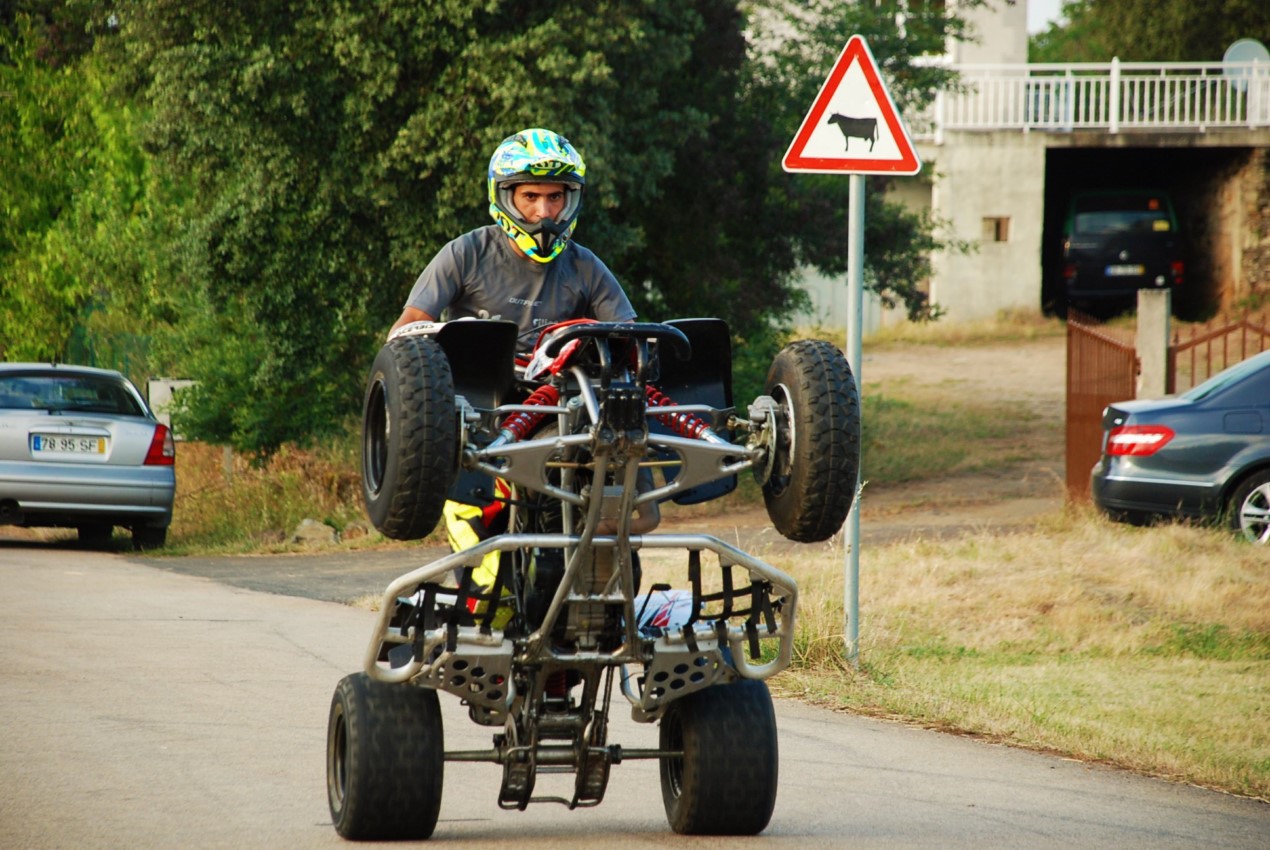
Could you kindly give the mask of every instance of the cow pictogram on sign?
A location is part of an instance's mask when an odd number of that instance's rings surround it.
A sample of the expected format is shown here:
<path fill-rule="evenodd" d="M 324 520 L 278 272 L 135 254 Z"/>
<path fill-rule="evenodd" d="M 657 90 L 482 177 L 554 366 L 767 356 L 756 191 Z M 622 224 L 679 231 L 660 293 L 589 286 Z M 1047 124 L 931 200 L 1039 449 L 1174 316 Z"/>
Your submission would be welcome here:
<path fill-rule="evenodd" d="M 908 133 L 878 72 L 876 63 L 864 39 L 857 34 L 848 41 L 794 138 L 782 162 L 785 171 L 804 172 L 912 175 L 920 172 L 921 164 Z"/>

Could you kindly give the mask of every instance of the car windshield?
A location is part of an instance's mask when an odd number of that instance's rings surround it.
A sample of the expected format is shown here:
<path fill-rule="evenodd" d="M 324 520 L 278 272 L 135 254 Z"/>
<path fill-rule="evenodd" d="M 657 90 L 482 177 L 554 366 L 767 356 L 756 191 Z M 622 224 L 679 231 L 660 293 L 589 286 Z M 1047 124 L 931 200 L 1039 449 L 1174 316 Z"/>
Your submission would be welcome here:
<path fill-rule="evenodd" d="M 1181 397 L 1193 401 L 1197 401 L 1203 399 L 1241 382 L 1251 375 L 1263 369 L 1270 368 L 1270 351 L 1262 354 L 1249 358 L 1219 373 L 1206 381 L 1183 393 Z"/>
<path fill-rule="evenodd" d="M 104 376 L 77 374 L 11 374 L 0 376 L 0 409 L 6 409 L 86 412 L 136 416 L 145 416 L 144 411 L 133 396 L 120 381 Z"/>

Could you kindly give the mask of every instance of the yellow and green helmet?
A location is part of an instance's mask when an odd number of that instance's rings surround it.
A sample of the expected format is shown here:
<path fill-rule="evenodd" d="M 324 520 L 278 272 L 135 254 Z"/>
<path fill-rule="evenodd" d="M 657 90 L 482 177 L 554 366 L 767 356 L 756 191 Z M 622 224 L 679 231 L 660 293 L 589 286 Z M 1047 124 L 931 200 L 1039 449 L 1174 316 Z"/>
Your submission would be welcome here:
<path fill-rule="evenodd" d="M 549 130 L 535 128 L 524 130 L 504 140 L 495 151 L 490 161 L 488 176 L 489 211 L 496 224 L 532 259 L 541 263 L 549 263 L 563 251 L 575 228 L 585 183 L 585 165 L 581 156 L 565 138 Z M 524 221 L 513 204 L 513 192 L 515 184 L 536 182 L 562 183 L 566 191 L 566 202 L 559 221 L 545 219 L 535 224 Z"/>

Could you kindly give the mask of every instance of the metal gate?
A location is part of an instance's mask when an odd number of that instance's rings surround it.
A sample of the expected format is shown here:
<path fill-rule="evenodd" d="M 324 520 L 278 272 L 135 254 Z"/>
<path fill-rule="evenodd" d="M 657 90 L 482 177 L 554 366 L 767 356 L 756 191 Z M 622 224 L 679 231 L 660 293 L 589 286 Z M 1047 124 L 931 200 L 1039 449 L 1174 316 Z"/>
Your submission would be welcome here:
<path fill-rule="evenodd" d="M 1192 327 L 1184 340 L 1180 333 L 1176 333 L 1168 350 L 1167 389 L 1168 394 L 1186 391 L 1229 366 L 1270 348 L 1270 310 L 1258 315 L 1245 314 L 1239 318 L 1222 317 L 1199 327 Z"/>
<path fill-rule="evenodd" d="M 1107 404 L 1133 398 L 1139 366 L 1131 333 L 1108 328 L 1074 311 L 1069 311 L 1067 327 L 1066 450 L 1066 478 L 1069 498 L 1077 500 L 1089 499 L 1090 471 L 1101 455 L 1102 413 Z"/>

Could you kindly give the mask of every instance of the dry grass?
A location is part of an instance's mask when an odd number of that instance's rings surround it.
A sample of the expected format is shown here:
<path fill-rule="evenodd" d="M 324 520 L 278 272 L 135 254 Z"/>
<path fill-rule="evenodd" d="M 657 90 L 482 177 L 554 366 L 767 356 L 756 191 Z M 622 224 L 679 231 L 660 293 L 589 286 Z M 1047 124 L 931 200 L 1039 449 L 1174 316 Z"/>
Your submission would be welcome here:
<path fill-rule="evenodd" d="M 1017 342 L 1064 336 L 1067 328 L 1061 320 L 1045 316 L 1036 310 L 1002 310 L 993 318 L 962 322 L 934 321 L 920 322 L 902 321 L 879 328 L 864 335 L 861 340 L 867 349 L 874 350 L 895 344 L 912 344 L 936 346 L 953 346 Z M 825 339 L 846 350 L 845 328 L 815 325 L 796 329 L 793 337 Z"/>
<path fill-rule="evenodd" d="M 1062 422 L 1047 421 L 1015 403 L 972 395 L 956 381 L 933 386 L 902 379 L 888 380 L 884 388 L 868 382 L 862 400 L 863 441 L 862 446 L 862 476 L 871 483 L 880 485 L 938 478 L 942 476 L 987 470 L 1001 470 L 1023 461 L 1054 456 L 1063 444 Z"/>
<path fill-rule="evenodd" d="M 1261 798 L 1270 798 L 1270 589 L 1270 552 L 1241 543 L 1220 530 L 1180 526 L 1138 529 L 1110 524 L 1086 509 L 1071 509 L 1033 529 L 1010 534 L 970 534 L 953 541 L 918 540 L 861 551 L 861 667 L 856 672 L 843 661 L 842 558 L 837 554 L 786 565 L 799 579 L 802 594 L 798 666 L 776 680 L 783 691 L 819 702 L 1072 755 Z"/>
<path fill-rule="evenodd" d="M 883 346 L 889 343 L 910 343 L 936 345 L 962 345 L 1022 341 L 1062 336 L 1066 333 L 1065 324 L 1061 321 L 1030 310 L 1007 310 L 990 319 L 954 323 L 943 321 L 917 323 L 904 322 L 881 328 L 863 338 L 870 347 Z"/>
<path fill-rule="evenodd" d="M 229 457 L 221 446 L 184 442 L 178 446 L 176 503 L 166 554 L 268 552 L 291 550 L 288 535 L 306 517 L 324 523 L 346 535 L 348 548 L 393 545 L 367 525 L 361 501 L 360 473 L 356 457 L 356 440 L 351 436 L 309 450 L 287 445 L 264 464 L 237 453 Z"/>

